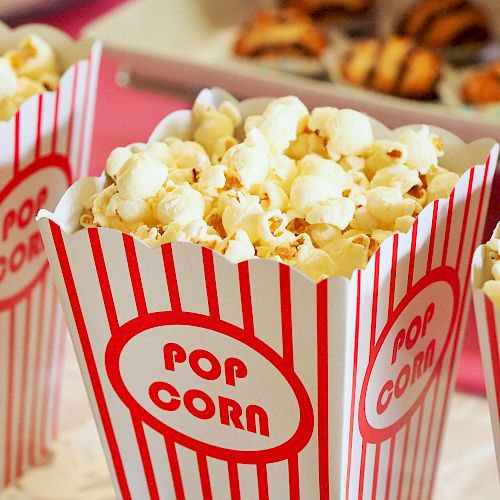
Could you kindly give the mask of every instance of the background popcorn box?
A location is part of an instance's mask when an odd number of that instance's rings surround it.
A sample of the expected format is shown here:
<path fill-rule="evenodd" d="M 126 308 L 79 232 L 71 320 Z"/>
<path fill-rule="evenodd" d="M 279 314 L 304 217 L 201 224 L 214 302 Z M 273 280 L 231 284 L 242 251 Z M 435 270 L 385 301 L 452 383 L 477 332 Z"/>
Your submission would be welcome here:
<path fill-rule="evenodd" d="M 38 209 L 43 205 L 55 207 L 58 200 L 73 180 L 87 174 L 101 46 L 89 40 L 74 41 L 61 32 L 44 25 L 27 25 L 14 30 L 0 23 L 0 54 L 17 46 L 26 35 L 36 33 L 43 37 L 54 49 L 64 72 L 57 90 L 34 96 L 24 102 L 16 115 L 9 121 L 0 121 L 0 489 L 12 481 L 28 467 L 43 459 L 58 429 L 58 406 L 64 348 L 64 324 L 54 287 L 48 273 L 48 263 L 35 219 Z"/>
<path fill-rule="evenodd" d="M 475 314 L 487 392 L 490 409 L 490 413 L 495 443 L 498 467 L 500 476 L 500 311 L 494 307 L 493 303 L 482 290 L 483 283 L 491 278 L 491 260 L 487 254 L 486 245 L 480 245 L 474 253 L 471 274 Z M 492 236 L 500 239 L 500 222 Z"/>
<path fill-rule="evenodd" d="M 236 265 L 213 251 L 188 243 L 175 243 L 152 249 L 116 230 L 94 228 L 78 231 L 80 208 L 88 197 L 106 184 L 106 177 L 82 179 L 65 193 L 54 214 L 43 210 L 38 217 L 50 264 L 119 498 L 237 499 L 280 498 L 430 498 L 464 329 L 464 314 L 470 302 L 469 271 L 472 255 L 482 232 L 498 150 L 489 139 L 466 145 L 446 131 L 438 130 L 446 145 L 442 165 L 464 173 L 449 199 L 437 200 L 424 209 L 408 234 L 397 234 L 385 241 L 364 270 L 355 272 L 351 280 L 335 277 L 316 284 L 292 268 L 267 260 L 253 260 Z M 149 140 L 157 140 L 169 134 L 186 139 L 192 129 L 191 111 L 179 111 L 162 120 Z M 261 112 L 269 100 L 251 99 L 238 104 L 244 116 Z M 232 97 L 216 89 L 203 91 L 197 99 L 217 103 Z M 377 138 L 398 135 L 374 121 Z"/>

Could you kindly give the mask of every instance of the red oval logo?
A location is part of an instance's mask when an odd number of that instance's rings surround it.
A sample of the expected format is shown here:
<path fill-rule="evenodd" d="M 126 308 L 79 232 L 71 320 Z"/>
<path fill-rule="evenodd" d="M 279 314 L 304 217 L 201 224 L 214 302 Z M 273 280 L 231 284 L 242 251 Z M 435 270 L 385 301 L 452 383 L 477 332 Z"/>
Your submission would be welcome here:
<path fill-rule="evenodd" d="M 70 167 L 67 158 L 57 154 L 53 154 L 37 160 L 19 172 L 5 187 L 0 193 L 0 309 L 8 307 L 19 299 L 45 271 L 47 267 L 47 262 L 41 238 L 35 219 L 36 214 L 40 208 L 55 208 L 60 197 L 69 186 L 71 182 Z"/>
<path fill-rule="evenodd" d="M 259 460 L 270 462 L 279 461 L 299 452 L 311 438 L 314 420 L 312 406 L 306 391 L 298 376 L 285 364 L 280 356 L 257 338 L 248 335 L 241 329 L 224 321 L 189 312 L 178 313 L 163 312 L 135 319 L 125 325 L 110 339 L 106 352 L 106 368 L 110 381 L 121 400 L 147 424 L 159 432 L 170 435 L 175 441 L 187 447 L 224 460 L 235 459 L 241 463 L 254 463 Z"/>
<path fill-rule="evenodd" d="M 359 414 L 359 423 L 361 432 L 365 440 L 374 443 L 381 442 L 393 436 L 406 424 L 423 400 L 434 378 L 439 375 L 444 356 L 449 346 L 455 324 L 460 286 L 456 272 L 452 267 L 443 266 L 428 273 L 411 288 L 392 314 L 377 343 L 368 365 L 361 391 Z"/>

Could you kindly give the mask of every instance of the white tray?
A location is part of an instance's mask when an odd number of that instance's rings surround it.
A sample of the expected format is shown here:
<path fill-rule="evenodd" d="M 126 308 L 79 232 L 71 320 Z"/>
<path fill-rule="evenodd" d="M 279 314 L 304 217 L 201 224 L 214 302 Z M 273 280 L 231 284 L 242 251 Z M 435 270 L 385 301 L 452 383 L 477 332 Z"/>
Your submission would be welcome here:
<path fill-rule="evenodd" d="M 259 95 L 272 95 L 295 94 L 302 98 L 309 106 L 328 105 L 355 108 L 366 112 L 392 127 L 410 123 L 426 123 L 446 128 L 468 141 L 487 136 L 500 139 L 500 118 L 486 115 L 464 108 L 455 108 L 433 103 L 421 103 L 367 91 L 345 85 L 295 76 L 262 68 L 250 63 L 234 60 L 231 47 L 237 24 L 262 2 L 237 2 L 233 0 L 134 0 L 117 8 L 85 28 L 86 35 L 103 40 L 106 50 L 114 55 L 130 70 L 135 79 L 165 86 L 169 88 L 195 94 L 203 87 L 222 86 L 241 98 Z"/>

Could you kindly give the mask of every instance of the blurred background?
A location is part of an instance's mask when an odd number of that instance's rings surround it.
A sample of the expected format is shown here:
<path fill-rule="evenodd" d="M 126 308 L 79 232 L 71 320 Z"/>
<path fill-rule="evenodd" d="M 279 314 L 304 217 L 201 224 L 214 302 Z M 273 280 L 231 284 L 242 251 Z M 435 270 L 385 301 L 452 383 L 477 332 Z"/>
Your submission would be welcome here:
<path fill-rule="evenodd" d="M 204 86 L 222 86 L 239 98 L 255 95 L 299 95 L 309 106 L 326 105 L 355 108 L 368 113 L 392 127 L 410 123 L 426 123 L 449 129 L 468 141 L 488 135 L 500 141 L 500 0 L 311 0 L 258 1 L 215 0 L 0 0 L 0 19 L 13 26 L 29 22 L 49 23 L 65 31 L 73 37 L 88 36 L 102 39 L 105 47 L 98 94 L 90 172 L 94 175 L 100 174 L 110 150 L 117 146 L 147 139 L 156 124 L 168 113 L 190 106 L 195 95 Z M 473 394 L 484 395 L 484 383 L 473 316 L 469 314 L 468 329 L 458 377 L 458 389 Z M 496 175 L 485 236 L 489 236 L 500 217 L 500 176 Z"/>

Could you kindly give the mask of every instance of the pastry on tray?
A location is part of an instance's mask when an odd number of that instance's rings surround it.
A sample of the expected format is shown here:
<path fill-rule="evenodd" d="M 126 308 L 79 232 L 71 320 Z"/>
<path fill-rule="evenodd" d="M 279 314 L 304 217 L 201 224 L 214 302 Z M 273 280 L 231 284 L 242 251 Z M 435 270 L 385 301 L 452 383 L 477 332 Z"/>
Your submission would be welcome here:
<path fill-rule="evenodd" d="M 341 72 L 344 79 L 357 86 L 402 97 L 424 100 L 430 100 L 436 98 L 436 86 L 439 79 L 442 64 L 439 55 L 429 49 L 419 46 L 410 38 L 395 36 L 385 38 L 371 38 L 356 42 L 344 56 L 341 62 Z"/>
<path fill-rule="evenodd" d="M 436 49 L 448 49 L 449 53 L 453 55 L 453 49 L 457 55 L 457 49 L 461 49 L 462 54 L 466 52 L 477 51 L 490 37 L 487 15 L 476 2 L 465 0 L 419 0 L 406 13 L 401 21 L 399 28 L 399 33 L 414 38 L 419 44 Z"/>
<path fill-rule="evenodd" d="M 284 0 L 284 5 L 291 6 L 301 9 L 313 18 L 320 19 L 333 15 L 342 14 L 357 14 L 369 11 L 374 6 L 374 0 Z"/>
<path fill-rule="evenodd" d="M 487 66 L 472 72 L 463 82 L 461 91 L 463 101 L 469 104 L 477 106 L 483 106 L 491 104 L 500 104 L 500 61 L 496 61 Z"/>
<path fill-rule="evenodd" d="M 324 72 L 319 59 L 328 42 L 326 37 L 318 27 L 301 11 L 291 8 L 284 9 L 268 9 L 259 11 L 255 16 L 240 32 L 234 46 L 234 52 L 238 56 L 254 60 L 275 68 L 312 76 Z"/>

